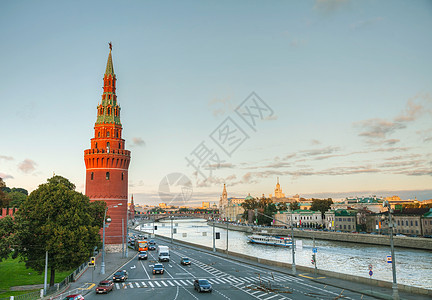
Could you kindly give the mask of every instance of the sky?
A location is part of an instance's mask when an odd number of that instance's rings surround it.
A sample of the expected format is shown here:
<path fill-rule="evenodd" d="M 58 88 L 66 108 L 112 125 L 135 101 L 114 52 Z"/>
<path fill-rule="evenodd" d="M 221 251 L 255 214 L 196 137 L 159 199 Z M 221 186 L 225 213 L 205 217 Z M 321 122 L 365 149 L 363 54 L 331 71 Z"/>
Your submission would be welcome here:
<path fill-rule="evenodd" d="M 109 50 L 108 41 L 113 43 L 112 53 L 126 149 L 131 150 L 129 173 L 129 196 L 133 194 L 135 203 L 152 205 L 164 202 L 173 204 L 198 205 L 203 201 L 217 202 L 226 183 L 229 197 L 272 195 L 278 178 L 285 196 L 334 198 L 399 195 L 402 199 L 432 199 L 432 26 L 432 1 L 364 0 L 311 0 L 304 1 L 0 1 L 0 86 L 1 106 L 0 175 L 9 187 L 22 187 L 32 191 L 54 174 L 66 177 L 84 194 L 85 188 L 84 150 L 90 148 Z"/>

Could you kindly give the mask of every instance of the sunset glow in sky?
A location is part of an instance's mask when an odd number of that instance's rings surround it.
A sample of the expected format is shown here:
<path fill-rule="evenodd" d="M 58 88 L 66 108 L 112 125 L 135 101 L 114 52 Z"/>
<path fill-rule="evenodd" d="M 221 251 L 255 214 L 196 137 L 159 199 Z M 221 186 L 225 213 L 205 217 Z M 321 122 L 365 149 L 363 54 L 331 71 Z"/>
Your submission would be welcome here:
<path fill-rule="evenodd" d="M 114 43 L 112 53 L 126 149 L 132 151 L 129 172 L 129 192 L 138 203 L 153 204 L 160 202 L 159 191 L 164 178 L 171 173 L 181 173 L 191 180 L 193 192 L 189 204 L 218 200 L 225 182 L 229 196 L 273 194 L 277 177 L 286 196 L 318 197 L 379 196 L 398 195 L 402 198 L 432 199 L 432 1 L 389 1 L 312 0 L 305 1 L 109 1 L 0 1 L 0 31 L 2 39 L 0 50 L 0 85 L 1 107 L 0 175 L 9 187 L 23 187 L 31 191 L 55 173 L 71 180 L 83 193 L 85 180 L 84 150 L 89 148 L 102 91 L 102 80 L 109 51 L 108 42 Z M 199 147 L 212 158 L 197 171 L 190 162 Z M 253 96 L 263 111 L 250 106 Z M 256 116 L 251 127 L 252 118 L 245 115 L 247 109 Z M 231 130 L 236 132 L 231 136 L 221 136 Z M 181 191 L 181 187 L 172 186 L 172 190 Z"/>

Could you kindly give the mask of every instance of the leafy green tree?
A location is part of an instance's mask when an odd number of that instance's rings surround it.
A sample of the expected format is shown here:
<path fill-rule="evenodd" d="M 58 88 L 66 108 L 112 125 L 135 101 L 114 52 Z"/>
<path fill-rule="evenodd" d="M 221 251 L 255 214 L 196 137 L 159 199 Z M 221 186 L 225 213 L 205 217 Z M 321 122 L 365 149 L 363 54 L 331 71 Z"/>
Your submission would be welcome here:
<path fill-rule="evenodd" d="M 244 212 L 242 216 L 242 219 L 249 220 L 249 211 L 252 211 L 258 208 L 258 200 L 255 198 L 251 198 L 253 199 L 246 199 L 241 205 L 244 210 Z"/>
<path fill-rule="evenodd" d="M 9 198 L 7 194 L 6 189 L 8 189 L 2 178 L 0 176 L 0 208 L 8 207 L 10 199 Z"/>
<path fill-rule="evenodd" d="M 286 211 L 288 208 L 287 204 L 285 203 L 279 203 L 276 205 L 277 211 Z"/>
<path fill-rule="evenodd" d="M 15 235 L 15 225 L 11 216 L 7 216 L 5 217 L 0 219 L 0 263 L 3 259 L 7 259 L 13 251 L 16 242 Z"/>
<path fill-rule="evenodd" d="M 49 253 L 48 266 L 50 270 L 50 286 L 54 285 L 56 270 L 62 271 L 69 270 L 78 266 L 84 262 L 92 255 L 94 247 L 100 245 L 100 238 L 99 231 L 103 223 L 103 217 L 106 203 L 101 201 L 91 202 L 87 196 L 75 191 L 75 186 L 68 180 L 60 176 L 54 176 L 46 183 L 41 185 L 29 195 L 28 199 L 22 203 L 15 215 L 16 232 L 19 254 L 26 265 L 40 272 L 44 271 L 45 257 L 45 251 Z"/>
<path fill-rule="evenodd" d="M 261 225 L 269 226 L 272 223 L 274 215 L 277 210 L 276 205 L 272 203 L 268 203 L 263 210 L 263 214 L 259 214 L 258 217 L 258 224 Z"/>
<path fill-rule="evenodd" d="M 323 219 L 326 211 L 328 211 L 333 203 L 332 199 L 330 198 L 326 199 L 312 199 L 312 203 L 311 208 L 312 211 L 320 211 L 322 215 Z"/>
<path fill-rule="evenodd" d="M 292 210 L 292 211 L 300 209 L 300 206 L 298 202 L 297 201 L 293 201 L 295 202 L 290 203 L 290 210 Z"/>
<path fill-rule="evenodd" d="M 11 191 L 8 195 L 8 196 L 10 200 L 10 207 L 19 207 L 27 198 L 26 194 L 22 193 L 23 192 Z M 12 191 L 14 189 L 13 187 Z"/>

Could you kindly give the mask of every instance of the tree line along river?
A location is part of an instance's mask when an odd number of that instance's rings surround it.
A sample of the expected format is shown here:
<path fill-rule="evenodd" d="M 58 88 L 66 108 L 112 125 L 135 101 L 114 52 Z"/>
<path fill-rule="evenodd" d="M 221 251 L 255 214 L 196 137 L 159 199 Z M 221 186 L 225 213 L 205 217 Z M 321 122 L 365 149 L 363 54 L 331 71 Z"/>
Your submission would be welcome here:
<path fill-rule="evenodd" d="M 387 257 L 390 253 L 390 247 L 334 241 L 315 240 L 317 268 L 331 271 L 344 273 L 369 278 L 369 265 L 373 265 L 373 279 L 392 281 L 392 268 L 391 263 L 387 263 Z M 395 248 L 395 258 L 398 283 L 429 289 L 432 289 L 432 277 L 430 273 L 432 266 L 432 255 L 431 251 L 400 248 Z M 291 248 L 283 248 L 271 246 L 253 244 L 247 243 L 247 237 L 250 233 L 229 230 L 228 235 L 228 250 L 248 255 L 281 262 L 292 263 Z M 205 220 L 197 219 L 174 220 L 172 225 L 176 232 L 172 235 L 176 239 L 211 247 L 213 246 L 213 227 L 207 225 Z M 296 264 L 304 266 L 313 267 L 311 263 L 313 243 L 312 239 L 300 238 L 295 241 L 301 241 L 302 247 L 296 250 Z M 171 222 L 167 220 L 155 223 L 157 227 L 156 234 L 171 238 Z M 227 230 L 215 227 L 215 231 L 220 233 L 220 239 L 216 240 L 216 248 L 225 250 L 227 246 Z M 152 232 L 152 223 L 141 225 L 141 230 Z"/>

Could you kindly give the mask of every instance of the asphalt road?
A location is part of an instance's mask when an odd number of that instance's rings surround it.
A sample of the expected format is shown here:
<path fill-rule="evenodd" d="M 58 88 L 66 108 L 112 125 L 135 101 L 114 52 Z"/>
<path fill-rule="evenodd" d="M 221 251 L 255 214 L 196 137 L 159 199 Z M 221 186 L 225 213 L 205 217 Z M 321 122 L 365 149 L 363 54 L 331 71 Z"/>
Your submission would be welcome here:
<path fill-rule="evenodd" d="M 105 295 L 96 295 L 94 291 L 86 295 L 86 299 L 137 299 L 142 299 L 149 297 L 160 299 L 255 299 L 265 300 L 294 299 L 376 299 L 361 294 L 314 282 L 308 279 L 271 271 L 267 269 L 232 261 L 230 259 L 188 248 L 171 244 L 156 238 L 157 245 L 166 245 L 170 247 L 170 262 L 164 262 L 165 273 L 152 275 L 152 267 L 157 261 L 157 251 L 149 251 L 149 260 L 138 260 L 137 256 L 121 268 L 128 271 L 129 277 L 126 282 L 116 283 L 113 291 Z M 199 293 L 193 289 L 193 280 L 197 278 L 204 278 L 210 281 L 213 289 L 213 293 Z M 193 263 L 189 266 L 183 266 L 179 263 L 182 257 L 189 257 Z"/>

